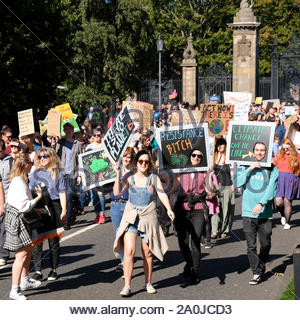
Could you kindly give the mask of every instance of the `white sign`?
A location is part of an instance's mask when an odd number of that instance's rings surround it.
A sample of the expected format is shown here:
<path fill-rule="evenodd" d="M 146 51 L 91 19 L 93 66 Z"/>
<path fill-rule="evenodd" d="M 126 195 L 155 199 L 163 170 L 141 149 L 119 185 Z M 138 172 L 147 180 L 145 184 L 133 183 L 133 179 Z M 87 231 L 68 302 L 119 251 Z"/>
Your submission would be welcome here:
<path fill-rule="evenodd" d="M 252 98 L 252 93 L 244 92 L 231 92 L 225 91 L 223 92 L 224 98 L 224 103 L 234 105 L 234 117 L 235 121 L 248 121 L 248 112 L 251 104 Z"/>

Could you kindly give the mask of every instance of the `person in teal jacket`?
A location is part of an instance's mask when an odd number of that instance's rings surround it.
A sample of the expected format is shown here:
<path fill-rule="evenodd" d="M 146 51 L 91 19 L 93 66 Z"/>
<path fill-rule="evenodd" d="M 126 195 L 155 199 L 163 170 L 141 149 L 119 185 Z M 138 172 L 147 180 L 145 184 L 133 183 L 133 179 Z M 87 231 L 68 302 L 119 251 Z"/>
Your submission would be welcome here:
<path fill-rule="evenodd" d="M 260 163 L 264 158 L 266 154 L 266 145 L 262 142 L 257 142 L 253 147 L 254 158 L 258 161 L 253 163 L 250 167 L 240 166 L 233 179 L 233 183 L 236 188 L 243 187 L 244 189 L 242 200 L 242 209 L 243 229 L 247 244 L 247 251 L 250 267 L 253 273 L 253 277 L 249 282 L 252 286 L 261 282 L 265 269 L 265 264 L 268 259 L 271 246 L 272 222 L 272 202 L 276 194 L 277 186 L 278 172 L 277 167 L 272 165 L 271 168 L 262 168 Z M 258 234 L 260 244 L 260 252 L 258 256 L 257 252 L 256 239 Z"/>

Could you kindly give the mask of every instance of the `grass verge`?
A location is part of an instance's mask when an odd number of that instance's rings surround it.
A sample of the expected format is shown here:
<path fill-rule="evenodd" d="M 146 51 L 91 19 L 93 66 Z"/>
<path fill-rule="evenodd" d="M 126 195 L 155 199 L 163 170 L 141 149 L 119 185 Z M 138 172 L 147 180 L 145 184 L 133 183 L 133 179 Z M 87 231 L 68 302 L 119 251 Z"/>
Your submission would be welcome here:
<path fill-rule="evenodd" d="M 294 278 L 292 278 L 288 285 L 282 294 L 280 298 L 280 300 L 295 300 L 294 293 L 295 293 L 294 284 Z"/>

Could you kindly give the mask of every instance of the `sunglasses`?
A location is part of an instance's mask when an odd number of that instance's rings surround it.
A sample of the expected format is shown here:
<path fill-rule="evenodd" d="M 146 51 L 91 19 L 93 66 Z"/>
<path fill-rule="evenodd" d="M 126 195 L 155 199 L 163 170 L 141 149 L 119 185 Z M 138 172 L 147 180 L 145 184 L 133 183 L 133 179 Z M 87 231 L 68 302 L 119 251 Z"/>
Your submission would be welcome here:
<path fill-rule="evenodd" d="M 12 136 L 4 136 L 8 139 L 12 139 Z"/>
<path fill-rule="evenodd" d="M 44 159 L 46 159 L 50 156 L 43 154 L 45 155 L 39 155 L 38 158 L 39 160 Z"/>
<path fill-rule="evenodd" d="M 10 145 L 11 148 L 19 148 L 19 146 L 17 145 Z"/>
<path fill-rule="evenodd" d="M 288 145 L 282 145 L 282 148 L 285 149 L 290 149 L 290 146 Z"/>
<path fill-rule="evenodd" d="M 93 136 L 98 137 L 102 137 L 102 135 L 100 134 L 96 134 Z"/>
<path fill-rule="evenodd" d="M 198 154 L 192 154 L 191 157 L 193 158 L 197 157 L 198 159 L 202 159 L 202 155 Z"/>
<path fill-rule="evenodd" d="M 138 163 L 141 165 L 145 163 L 145 165 L 149 165 L 150 161 L 148 160 L 138 160 Z"/>

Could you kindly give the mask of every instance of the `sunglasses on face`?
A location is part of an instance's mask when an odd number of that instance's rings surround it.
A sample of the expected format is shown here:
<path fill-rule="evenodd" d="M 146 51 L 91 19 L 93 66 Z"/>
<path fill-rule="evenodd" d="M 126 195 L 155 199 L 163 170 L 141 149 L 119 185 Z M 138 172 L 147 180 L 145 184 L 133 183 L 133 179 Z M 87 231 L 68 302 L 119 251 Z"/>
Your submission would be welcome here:
<path fill-rule="evenodd" d="M 12 136 L 6 136 L 7 139 L 12 139 Z"/>
<path fill-rule="evenodd" d="M 282 148 L 287 150 L 291 148 L 290 147 L 289 145 L 283 145 Z"/>
<path fill-rule="evenodd" d="M 101 137 L 103 135 L 99 134 L 96 134 L 93 136 L 97 137 Z"/>
<path fill-rule="evenodd" d="M 19 148 L 19 146 L 17 145 L 10 145 L 11 148 Z"/>
<path fill-rule="evenodd" d="M 193 158 L 197 157 L 199 159 L 203 158 L 202 157 L 202 155 L 198 154 L 192 154 L 191 157 Z"/>
<path fill-rule="evenodd" d="M 138 163 L 141 165 L 145 163 L 145 165 L 149 165 L 150 161 L 149 163 L 149 160 L 138 160 Z"/>
<path fill-rule="evenodd" d="M 38 158 L 39 160 L 43 159 L 47 159 L 48 157 L 48 155 L 44 155 L 46 154 L 42 155 L 39 155 Z"/>

